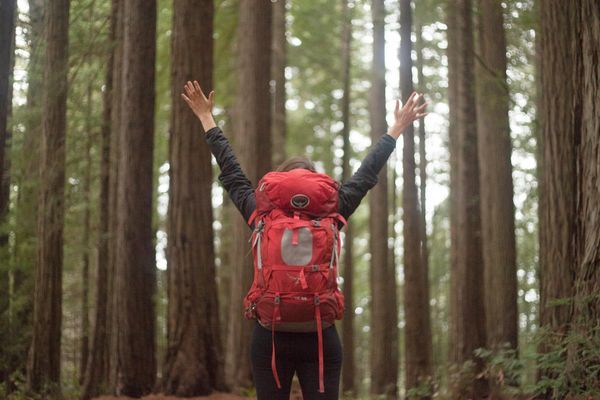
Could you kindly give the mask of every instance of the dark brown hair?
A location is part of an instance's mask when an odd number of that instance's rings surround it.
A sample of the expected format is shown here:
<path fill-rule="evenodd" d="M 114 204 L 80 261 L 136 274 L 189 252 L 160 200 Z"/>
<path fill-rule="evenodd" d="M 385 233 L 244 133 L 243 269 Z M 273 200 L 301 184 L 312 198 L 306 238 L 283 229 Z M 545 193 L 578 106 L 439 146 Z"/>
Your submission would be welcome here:
<path fill-rule="evenodd" d="M 288 159 L 282 163 L 277 167 L 276 171 L 280 172 L 284 172 L 299 168 L 306 169 L 316 173 L 316 169 L 314 164 L 311 160 L 304 156 L 295 156 Z"/>

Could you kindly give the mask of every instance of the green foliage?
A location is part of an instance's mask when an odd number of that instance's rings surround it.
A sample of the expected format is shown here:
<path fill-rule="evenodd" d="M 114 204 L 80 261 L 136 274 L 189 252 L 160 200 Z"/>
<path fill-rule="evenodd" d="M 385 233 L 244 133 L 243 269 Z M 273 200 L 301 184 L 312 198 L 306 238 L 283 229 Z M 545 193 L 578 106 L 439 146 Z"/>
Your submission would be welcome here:
<path fill-rule="evenodd" d="M 482 348 L 475 350 L 475 355 L 483 360 L 485 364 L 482 374 L 490 383 L 492 389 L 496 395 L 516 396 L 522 394 L 522 390 L 518 387 L 523 371 L 523 362 L 519 359 L 517 350 L 511 348 L 508 343 L 498 349 L 494 350 Z"/>
<path fill-rule="evenodd" d="M 543 350 L 535 356 L 540 379 L 527 390 L 539 396 L 550 396 L 554 398 L 600 398 L 600 324 L 587 330 L 578 325 L 579 321 L 565 334 L 557 333 L 545 327 L 540 329 L 536 338 L 536 344 Z"/>

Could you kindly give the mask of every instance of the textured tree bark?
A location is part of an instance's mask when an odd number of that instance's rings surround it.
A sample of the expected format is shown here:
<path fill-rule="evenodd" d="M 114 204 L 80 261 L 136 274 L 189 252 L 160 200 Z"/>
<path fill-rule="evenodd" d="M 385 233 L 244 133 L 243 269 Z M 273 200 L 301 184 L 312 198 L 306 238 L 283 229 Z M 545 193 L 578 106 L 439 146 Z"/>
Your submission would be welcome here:
<path fill-rule="evenodd" d="M 457 13 L 449 20 L 456 24 L 456 31 L 449 35 L 448 53 L 449 68 L 454 69 L 449 75 L 456 80 L 456 98 L 450 111 L 452 120 L 455 124 L 450 133 L 456 135 L 456 147 L 450 149 L 456 151 L 456 162 L 455 184 L 451 187 L 456 205 L 456 231 L 451 235 L 456 244 L 455 265 L 450 269 L 453 276 L 451 284 L 452 316 L 453 340 L 450 361 L 455 365 L 460 366 L 468 360 L 474 361 L 476 374 L 483 367 L 482 361 L 474 356 L 473 350 L 486 346 L 484 301 L 483 294 L 483 258 L 481 244 L 480 200 L 479 183 L 479 170 L 477 154 L 477 139 L 473 66 L 473 32 L 470 0 L 459 0 L 450 6 L 451 12 Z M 461 388 L 468 391 L 462 395 L 455 392 L 455 396 L 469 395 L 474 398 L 484 398 L 487 393 L 487 384 L 483 378 L 475 378 L 471 388 Z"/>
<path fill-rule="evenodd" d="M 90 244 L 91 216 L 91 176 L 92 162 L 91 158 L 92 142 L 91 122 L 92 90 L 91 84 L 89 84 L 86 102 L 86 127 L 84 135 L 86 135 L 85 170 L 83 182 L 83 194 L 85 207 L 83 224 L 82 247 L 84 249 L 82 259 L 82 289 L 81 310 L 80 359 L 79 383 L 83 385 L 85 376 L 85 370 L 87 366 L 89 353 L 89 336 L 90 332 L 89 321 L 90 274 L 90 253 L 91 249 Z"/>
<path fill-rule="evenodd" d="M 351 221 L 346 228 L 344 239 L 344 253 L 343 258 L 344 272 L 343 276 L 344 280 L 343 287 L 345 299 L 345 310 L 342 322 L 343 357 L 342 372 L 342 393 L 356 393 L 354 350 L 355 352 L 354 331 L 353 267 L 353 239 Z M 342 61 L 343 69 L 342 73 L 343 93 L 341 103 L 343 130 L 342 128 L 343 148 L 342 171 L 342 181 L 346 182 L 351 175 L 351 169 L 349 163 L 351 155 L 350 132 L 350 86 L 352 23 L 352 16 L 348 4 L 348 0 L 342 0 Z"/>
<path fill-rule="evenodd" d="M 168 312 L 167 327 L 168 345 L 161 385 L 163 393 L 186 397 L 206 395 L 216 389 L 224 389 L 223 363 L 220 334 L 212 227 L 213 217 L 211 198 L 212 174 L 211 155 L 203 136 L 202 128 L 197 119 L 181 98 L 182 88 L 186 81 L 198 80 L 207 95 L 212 88 L 213 50 L 213 9 L 212 0 L 201 2 L 188 0 L 173 2 L 172 67 L 171 87 L 172 107 L 169 164 L 170 188 L 168 220 Z"/>
<path fill-rule="evenodd" d="M 391 299 L 395 297 L 395 272 L 391 270 L 388 261 L 388 210 L 387 187 L 387 171 L 384 167 L 378 176 L 378 183 L 371 191 L 369 197 L 369 204 L 370 216 L 369 220 L 370 238 L 369 245 L 371 253 L 370 271 L 371 293 L 371 393 L 375 395 L 384 395 L 388 398 L 397 398 L 398 389 L 397 385 L 398 359 L 394 356 L 398 351 L 392 347 L 397 341 L 398 329 L 392 320 L 397 314 L 397 303 Z M 373 144 L 387 131 L 385 96 L 385 47 L 384 28 L 385 7 L 383 0 L 373 0 L 372 5 L 373 32 L 374 38 L 373 47 L 372 85 L 370 101 L 371 139 Z"/>
<path fill-rule="evenodd" d="M 594 334 L 600 314 L 599 285 L 600 236 L 598 226 L 600 215 L 600 190 L 598 186 L 600 155 L 600 73 L 597 67 L 597 61 L 600 54 L 597 44 L 600 37 L 600 12 L 595 1 L 583 0 L 566 9 L 559 1 L 540 2 L 541 95 L 540 100 L 541 139 L 540 224 L 540 324 L 557 342 L 545 342 L 542 351 L 554 344 L 564 345 L 564 337 L 573 331 L 584 336 Z M 581 341 L 568 344 L 565 362 L 566 385 L 581 384 L 581 375 L 587 373 L 594 362 L 584 355 L 590 342 Z M 541 370 L 540 378 L 555 372 Z"/>
<path fill-rule="evenodd" d="M 424 385 L 428 385 L 428 381 L 432 378 L 432 345 L 427 275 L 422 261 L 421 244 L 421 237 L 423 230 L 421 223 L 421 215 L 418 202 L 418 190 L 416 184 L 416 175 L 414 133 L 414 127 L 412 123 L 403 133 L 403 183 L 402 196 L 403 218 L 404 268 L 404 287 L 405 341 L 405 356 L 406 390 Z M 412 18 L 411 0 L 402 0 L 400 4 L 400 83 L 403 100 L 405 103 L 413 91 L 411 45 Z M 419 398 L 430 398 L 430 396 L 423 396 Z"/>
<path fill-rule="evenodd" d="M 477 119 L 478 147 L 480 171 L 482 240 L 484 260 L 484 281 L 487 347 L 491 349 L 497 349 L 506 343 L 513 349 L 517 349 L 518 333 L 516 254 L 511 151 L 510 129 L 508 115 L 509 99 L 508 86 L 506 80 L 506 46 L 501 2 L 497 0 L 479 0 L 478 27 L 478 58 L 476 64 L 477 92 Z"/>
<path fill-rule="evenodd" d="M 119 371 L 118 354 L 118 317 L 117 294 L 117 250 L 118 214 L 119 174 L 119 166 L 121 154 L 121 142 L 122 130 L 121 121 L 123 112 L 121 103 L 123 95 L 124 78 L 123 71 L 124 47 L 124 12 L 125 2 L 121 0 L 113 0 L 112 7 L 112 12 L 115 17 L 115 37 L 113 43 L 114 59 L 112 64 L 113 76 L 113 90 L 111 102 L 111 122 L 109 164 L 109 207 L 108 224 L 108 272 L 107 299 L 108 373 L 107 379 L 108 392 L 112 393 L 116 392 Z"/>
<path fill-rule="evenodd" d="M 30 348 L 27 372 L 27 387 L 36 393 L 43 390 L 60 391 L 60 351 L 62 308 L 62 283 L 64 208 L 66 106 L 67 93 L 69 0 L 52 0 L 47 3 L 45 22 L 46 53 L 44 60 L 44 73 L 43 116 L 40 168 L 40 189 L 39 198 L 37 258 L 35 273 L 34 305 L 32 343 Z"/>
<path fill-rule="evenodd" d="M 113 86 L 114 45 L 116 29 L 118 6 L 118 2 L 113 1 L 111 9 L 110 26 L 110 35 L 111 45 L 109 50 L 106 77 L 106 88 L 103 99 L 103 118 L 101 132 L 101 147 L 100 184 L 98 234 L 98 254 L 97 263 L 95 315 L 91 343 L 83 381 L 81 399 L 86 400 L 99 395 L 102 388 L 108 389 L 109 350 L 108 313 L 108 297 L 109 277 L 108 273 L 109 235 L 109 216 L 117 210 L 110 211 L 109 204 L 111 193 L 116 191 L 110 189 L 109 180 L 111 141 L 111 125 Z"/>
<path fill-rule="evenodd" d="M 273 5 L 272 60 L 271 73 L 275 85 L 273 89 L 273 112 L 272 129 L 273 165 L 276 166 L 282 163 L 286 158 L 285 140 L 286 136 L 286 94 L 285 83 L 286 85 L 285 71 L 287 60 L 286 17 L 286 0 L 274 0 Z"/>
<path fill-rule="evenodd" d="M 234 116 L 234 148 L 244 171 L 255 186 L 260 178 L 271 169 L 271 106 L 269 84 L 271 68 L 264 68 L 271 65 L 272 15 L 272 2 L 260 1 L 256 2 L 246 1 L 240 3 L 240 9 L 238 29 L 238 82 Z M 226 356 L 226 382 L 233 388 L 249 387 L 252 383 L 249 362 L 249 345 L 252 326 L 252 322 L 244 320 L 242 308 L 242 295 L 249 289 L 252 279 L 252 257 L 249 251 L 235 251 L 231 258 L 233 269 L 231 285 L 231 299 L 229 315 L 229 333 L 227 347 L 229 351 Z M 238 215 L 233 228 L 233 249 L 247 249 L 250 232 L 247 225 Z"/>
<path fill-rule="evenodd" d="M 156 3 L 152 0 L 132 0 L 124 2 L 123 20 L 128 22 L 124 24 L 123 37 L 122 80 L 118 179 L 116 248 L 116 279 L 115 283 L 118 337 L 117 341 L 118 371 L 117 391 L 121 394 L 136 397 L 149 393 L 153 389 L 156 371 L 155 346 L 155 316 L 153 300 L 156 282 L 156 275 L 153 245 L 152 214 L 152 182 L 153 172 L 155 55 L 156 37 Z"/>
<path fill-rule="evenodd" d="M 10 160 L 9 156 L 11 145 L 11 126 L 7 123 L 12 111 L 13 79 L 14 61 L 16 1 L 8 0 L 0 4 L 0 266 L 0 292 L 5 294 L 0 299 L 0 341 L 7 345 L 10 335 L 10 309 L 11 305 L 10 292 L 10 281 L 8 235 L 4 226 L 7 220 L 9 208 L 10 190 Z M 0 382 L 4 382 L 8 388 L 9 376 L 12 366 L 3 364 L 0 368 Z M 11 357 L 4 348 L 0 352 L 0 359 L 7 360 Z"/>

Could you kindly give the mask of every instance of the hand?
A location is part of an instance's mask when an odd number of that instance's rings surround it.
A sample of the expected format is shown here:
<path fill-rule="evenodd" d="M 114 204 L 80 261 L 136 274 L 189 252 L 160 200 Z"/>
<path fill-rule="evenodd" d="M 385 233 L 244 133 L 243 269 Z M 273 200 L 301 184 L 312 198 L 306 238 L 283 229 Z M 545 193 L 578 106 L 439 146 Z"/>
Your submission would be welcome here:
<path fill-rule="evenodd" d="M 213 105 L 214 91 L 210 91 L 208 99 L 204 94 L 198 82 L 195 79 L 193 83 L 189 81 L 184 86 L 185 95 L 183 92 L 181 95 L 191 109 L 201 122 L 205 131 L 207 131 L 216 125 L 211 114 Z"/>
<path fill-rule="evenodd" d="M 390 127 L 387 133 L 388 134 L 396 139 L 401 135 L 403 131 L 417 119 L 424 117 L 429 113 L 423 112 L 429 103 L 419 104 L 424 95 L 413 92 L 400 110 L 400 101 L 397 99 L 394 113 L 395 121 L 394 125 Z"/>

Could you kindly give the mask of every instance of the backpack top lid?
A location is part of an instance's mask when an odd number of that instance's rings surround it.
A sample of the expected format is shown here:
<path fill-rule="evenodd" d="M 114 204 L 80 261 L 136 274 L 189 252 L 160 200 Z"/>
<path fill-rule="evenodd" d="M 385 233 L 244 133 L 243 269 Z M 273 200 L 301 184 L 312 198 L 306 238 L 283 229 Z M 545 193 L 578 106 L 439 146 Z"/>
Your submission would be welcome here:
<path fill-rule="evenodd" d="M 284 172 L 270 172 L 264 175 L 255 191 L 256 205 L 257 214 L 263 214 L 277 208 L 290 213 L 299 212 L 318 217 L 338 212 L 338 194 L 339 184 L 328 175 L 314 172 L 306 169 L 298 168 Z"/>

